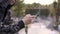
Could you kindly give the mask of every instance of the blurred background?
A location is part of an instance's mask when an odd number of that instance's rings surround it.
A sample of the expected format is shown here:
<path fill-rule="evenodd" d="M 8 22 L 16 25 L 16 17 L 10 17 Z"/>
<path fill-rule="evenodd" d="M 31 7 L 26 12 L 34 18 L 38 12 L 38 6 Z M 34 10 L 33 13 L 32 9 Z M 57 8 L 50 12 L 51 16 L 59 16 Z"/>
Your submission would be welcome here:
<path fill-rule="evenodd" d="M 49 16 L 53 18 L 54 18 L 54 21 L 55 19 L 57 23 L 56 24 L 56 25 L 60 24 L 60 9 L 59 11 L 60 7 L 60 0 L 17 0 L 17 1 L 13 7 L 11 8 L 12 18 L 14 17 L 19 18 L 23 17 L 24 15 L 29 14 L 35 15 L 39 12 L 40 13 L 37 15 L 42 16 L 48 17 Z"/>
<path fill-rule="evenodd" d="M 14 21 L 19 21 L 17 20 L 22 19 L 22 17 L 26 15 L 27 14 L 38 15 L 36 16 L 40 18 L 37 19 L 42 18 L 40 19 L 50 20 L 53 25 L 53 27 L 57 30 L 59 30 L 60 28 L 60 0 L 17 0 L 17 1 L 14 6 L 10 9 L 12 14 L 11 17 L 12 15 L 12 19 L 16 20 Z M 39 19 L 38 21 L 40 21 Z"/>

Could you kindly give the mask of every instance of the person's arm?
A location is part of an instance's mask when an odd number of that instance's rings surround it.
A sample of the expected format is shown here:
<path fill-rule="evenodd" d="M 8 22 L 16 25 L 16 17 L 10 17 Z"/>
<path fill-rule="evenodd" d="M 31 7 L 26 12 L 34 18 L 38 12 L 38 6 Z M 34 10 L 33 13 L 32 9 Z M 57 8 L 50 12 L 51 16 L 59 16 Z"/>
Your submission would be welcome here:
<path fill-rule="evenodd" d="M 19 24 L 13 25 L 7 25 L 7 27 L 6 27 L 3 25 L 1 26 L 0 31 L 9 32 L 13 33 L 17 32 L 23 28 L 24 28 L 24 24 L 22 20 L 17 23 Z"/>
<path fill-rule="evenodd" d="M 24 29 L 24 25 L 26 25 L 30 24 L 33 18 L 35 18 L 35 16 L 33 16 L 29 14 L 25 16 L 22 20 L 17 23 L 19 24 L 14 25 L 16 24 L 12 25 L 2 25 L 4 24 L 0 25 L 0 32 L 4 32 L 11 33 L 15 33 L 22 29 L 23 27 Z"/>

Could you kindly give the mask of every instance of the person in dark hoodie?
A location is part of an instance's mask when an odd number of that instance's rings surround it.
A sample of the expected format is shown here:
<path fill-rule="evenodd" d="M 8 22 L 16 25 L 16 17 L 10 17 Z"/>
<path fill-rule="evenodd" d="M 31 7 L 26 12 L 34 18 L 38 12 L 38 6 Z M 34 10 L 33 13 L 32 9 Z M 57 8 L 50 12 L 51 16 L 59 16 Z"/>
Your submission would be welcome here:
<path fill-rule="evenodd" d="M 12 23 L 14 23 L 9 21 L 11 21 L 11 17 L 10 14 L 11 16 L 9 9 L 15 4 L 16 0 L 0 0 L 0 34 L 13 34 L 17 32 L 26 26 L 23 25 L 27 25 L 30 24 L 33 18 L 35 18 L 35 16 L 28 14 L 25 16 L 24 16 L 22 20 L 18 22 L 18 24 L 11 25 Z M 10 23 L 11 23 L 11 24 L 10 24 Z"/>

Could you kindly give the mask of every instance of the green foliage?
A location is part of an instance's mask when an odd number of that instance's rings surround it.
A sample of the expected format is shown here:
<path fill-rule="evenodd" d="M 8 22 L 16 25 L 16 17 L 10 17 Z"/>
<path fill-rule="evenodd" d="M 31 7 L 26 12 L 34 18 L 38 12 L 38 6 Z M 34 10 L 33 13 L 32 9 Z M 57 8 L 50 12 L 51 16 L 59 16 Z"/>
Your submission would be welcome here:
<path fill-rule="evenodd" d="M 60 0 L 58 0 L 58 13 L 57 13 L 59 17 L 60 15 Z"/>
<path fill-rule="evenodd" d="M 37 8 L 41 5 L 38 3 L 33 3 L 32 6 L 33 8 Z"/>
<path fill-rule="evenodd" d="M 47 9 L 40 9 L 40 12 L 39 9 L 26 9 L 26 14 L 30 14 L 35 15 L 39 12 L 40 14 L 38 15 L 44 16 L 48 16 L 49 14 L 49 10 Z"/>
<path fill-rule="evenodd" d="M 29 14 L 36 15 L 39 10 L 40 9 L 26 9 L 26 12 L 24 13 Z"/>
<path fill-rule="evenodd" d="M 13 8 L 14 12 L 14 15 L 17 17 L 19 17 L 23 15 L 24 11 L 23 12 L 24 8 L 25 3 L 24 5 L 23 1 L 18 0 L 15 4 Z"/>
<path fill-rule="evenodd" d="M 49 14 L 49 10 L 47 9 L 41 9 L 40 14 L 42 16 L 48 16 Z"/>
<path fill-rule="evenodd" d="M 49 15 L 49 11 L 46 7 L 48 6 L 41 5 L 38 3 L 32 3 L 34 4 L 29 4 L 25 5 L 28 6 L 26 8 L 26 12 L 24 13 L 29 14 L 36 15 L 39 11 L 41 16 L 43 16 L 41 15 L 48 16 Z"/>
<path fill-rule="evenodd" d="M 60 16 L 60 0 L 58 0 L 58 16 Z M 60 20 L 59 23 L 60 25 Z"/>
<path fill-rule="evenodd" d="M 28 9 L 35 8 L 39 8 L 40 4 L 38 3 L 34 3 L 32 4 L 26 4 L 26 8 L 30 8 Z"/>

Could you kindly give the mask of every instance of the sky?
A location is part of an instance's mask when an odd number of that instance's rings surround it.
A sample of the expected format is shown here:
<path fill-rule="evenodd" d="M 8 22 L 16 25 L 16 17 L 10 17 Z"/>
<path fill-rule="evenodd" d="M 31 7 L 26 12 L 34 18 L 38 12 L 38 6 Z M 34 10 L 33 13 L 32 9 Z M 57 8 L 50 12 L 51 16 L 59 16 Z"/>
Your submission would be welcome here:
<path fill-rule="evenodd" d="M 36 3 L 40 3 L 42 5 L 46 5 L 47 4 L 48 5 L 52 3 L 53 3 L 54 0 L 24 0 L 24 3 L 27 4 L 31 4 L 35 2 Z M 57 1 L 58 0 L 56 0 L 56 1 Z"/>

